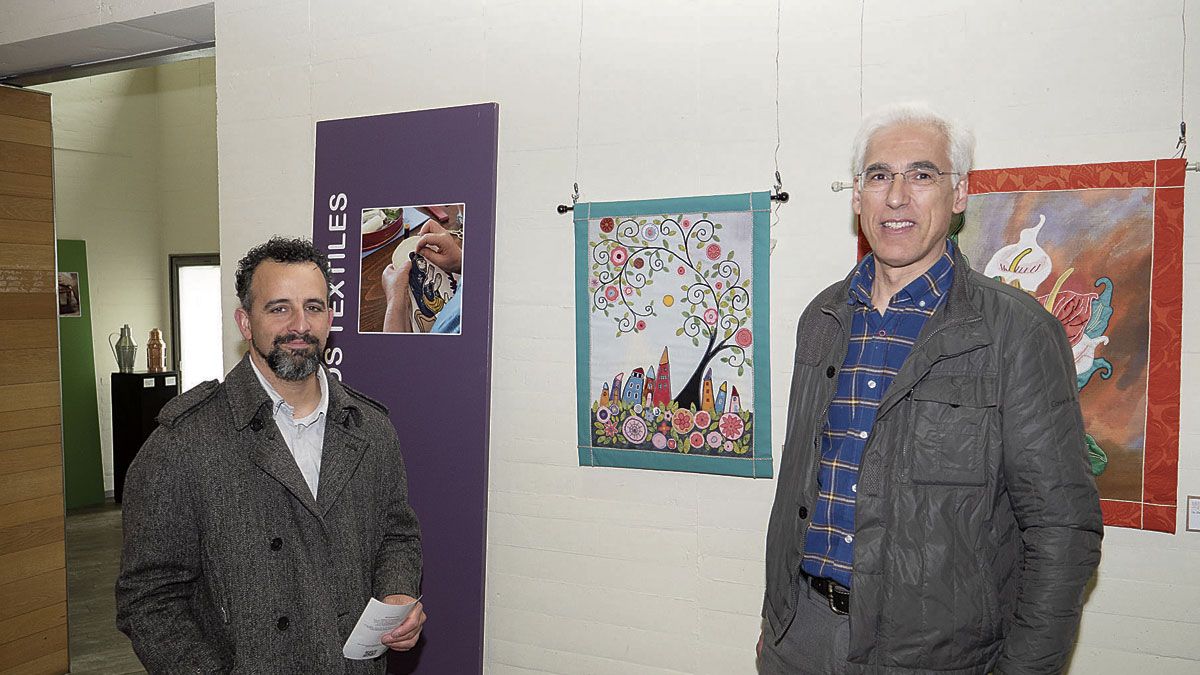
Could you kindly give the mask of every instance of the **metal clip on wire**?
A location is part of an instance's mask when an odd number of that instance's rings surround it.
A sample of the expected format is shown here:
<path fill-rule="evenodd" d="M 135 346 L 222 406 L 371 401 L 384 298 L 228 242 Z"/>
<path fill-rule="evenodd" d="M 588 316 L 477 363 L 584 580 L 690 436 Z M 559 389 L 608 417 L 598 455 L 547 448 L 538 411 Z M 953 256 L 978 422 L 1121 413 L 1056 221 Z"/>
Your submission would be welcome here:
<path fill-rule="evenodd" d="M 564 214 L 570 211 L 573 211 L 575 204 L 577 204 L 580 194 L 578 182 L 573 183 L 573 194 L 571 195 L 572 205 L 570 206 L 563 204 L 557 205 L 557 212 L 560 214 Z"/>
<path fill-rule="evenodd" d="M 779 171 L 775 171 L 775 183 L 773 187 L 773 194 L 769 197 L 773 201 L 778 201 L 782 203 L 786 203 L 789 201 L 790 197 L 788 193 L 782 190 L 782 183 L 781 176 Z"/>

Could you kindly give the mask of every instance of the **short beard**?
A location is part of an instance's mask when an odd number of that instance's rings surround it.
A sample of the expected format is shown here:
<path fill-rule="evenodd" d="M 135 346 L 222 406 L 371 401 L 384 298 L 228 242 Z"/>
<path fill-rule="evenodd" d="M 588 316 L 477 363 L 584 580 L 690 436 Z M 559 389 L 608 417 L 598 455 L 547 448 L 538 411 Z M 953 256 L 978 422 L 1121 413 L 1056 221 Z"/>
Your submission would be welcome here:
<path fill-rule="evenodd" d="M 320 344 L 316 337 L 310 334 L 288 333 L 277 336 L 273 341 L 270 353 L 265 353 L 254 343 L 254 348 L 266 362 L 274 374 L 284 381 L 300 381 L 306 379 L 315 373 L 320 366 Z M 313 349 L 300 351 L 282 347 L 283 343 L 292 341 L 299 339 L 313 346 Z"/>

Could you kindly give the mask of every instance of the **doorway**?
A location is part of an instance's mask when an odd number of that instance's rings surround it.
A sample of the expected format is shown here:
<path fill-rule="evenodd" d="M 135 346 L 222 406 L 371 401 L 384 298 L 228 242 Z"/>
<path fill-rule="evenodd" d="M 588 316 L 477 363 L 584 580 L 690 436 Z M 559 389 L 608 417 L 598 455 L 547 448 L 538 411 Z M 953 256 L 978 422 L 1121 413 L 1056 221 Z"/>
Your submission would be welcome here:
<path fill-rule="evenodd" d="M 171 293 L 171 352 L 175 371 L 179 371 L 181 382 L 180 391 L 185 392 L 203 381 L 223 378 L 223 365 L 221 349 L 221 306 L 220 263 L 218 254 L 201 255 L 170 255 Z"/>

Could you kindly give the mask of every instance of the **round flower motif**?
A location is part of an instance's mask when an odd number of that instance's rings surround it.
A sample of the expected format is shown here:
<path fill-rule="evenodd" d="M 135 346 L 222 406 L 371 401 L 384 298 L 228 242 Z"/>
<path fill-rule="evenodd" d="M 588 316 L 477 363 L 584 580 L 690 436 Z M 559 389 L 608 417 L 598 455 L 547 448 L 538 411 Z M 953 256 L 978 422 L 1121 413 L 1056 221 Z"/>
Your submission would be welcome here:
<path fill-rule="evenodd" d="M 668 294 L 663 297 L 663 303 L 665 307 L 669 307 L 673 306 L 675 300 L 673 296 Z"/>
<path fill-rule="evenodd" d="M 694 416 L 694 420 L 695 426 L 699 429 L 706 429 L 711 423 L 711 416 L 709 412 L 705 410 L 699 410 Z"/>
<path fill-rule="evenodd" d="M 654 434 L 651 439 L 651 442 L 654 448 L 660 450 L 664 449 L 668 443 L 668 439 L 663 433 L 659 432 Z"/>
<path fill-rule="evenodd" d="M 660 408 L 658 406 L 654 406 L 652 410 L 652 414 L 656 420 L 660 416 L 661 412 Z"/>
<path fill-rule="evenodd" d="M 624 289 L 624 293 L 627 297 L 632 295 L 634 291 L 633 287 L 627 285 Z"/>
<path fill-rule="evenodd" d="M 611 417 L 611 413 L 609 411 L 607 407 L 602 407 L 597 410 L 596 416 L 598 421 L 603 423 L 608 422 Z"/>
<path fill-rule="evenodd" d="M 628 258 L 628 252 L 626 248 L 622 246 L 617 246 L 610 251 L 610 259 L 613 264 L 619 266 L 624 264 Z"/>
<path fill-rule="evenodd" d="M 604 291 L 604 296 L 608 301 L 612 302 L 617 300 L 621 296 L 616 286 L 611 285 L 606 287 Z"/>
<path fill-rule="evenodd" d="M 609 405 L 609 410 L 612 415 L 617 415 L 619 412 L 619 407 L 615 402 Z M 613 395 L 615 396 L 619 396 L 619 392 Z"/>
<path fill-rule="evenodd" d="M 708 308 L 703 315 L 703 319 L 705 323 L 711 326 L 716 324 L 719 317 L 718 311 L 714 308 Z"/>
<path fill-rule="evenodd" d="M 722 251 L 720 244 L 715 243 L 710 243 L 705 250 L 706 255 L 708 259 L 714 261 L 720 258 Z"/>
<path fill-rule="evenodd" d="M 653 224 L 647 224 L 643 230 L 642 235 L 645 240 L 650 241 L 656 241 L 659 235 L 659 228 Z"/>
<path fill-rule="evenodd" d="M 738 414 L 734 413 L 724 413 L 719 420 L 719 428 L 724 437 L 732 441 L 737 440 L 743 435 L 745 428 L 745 424 Z"/>
<path fill-rule="evenodd" d="M 681 265 L 677 269 L 677 274 L 681 276 L 685 274 L 685 267 Z"/>
<path fill-rule="evenodd" d="M 611 437 L 616 435 L 616 424 L 612 421 L 608 421 L 604 426 L 604 431 L 605 435 Z"/>
<path fill-rule="evenodd" d="M 670 432 L 671 428 L 671 423 L 664 421 L 658 425 L 658 431 L 664 435 Z"/>
<path fill-rule="evenodd" d="M 622 432 L 631 444 L 638 444 L 645 440 L 648 434 L 647 424 L 638 416 L 631 416 L 624 421 L 622 428 Z"/>
<path fill-rule="evenodd" d="M 724 284 L 720 281 L 716 281 L 715 286 L 716 290 L 722 290 Z"/>
<path fill-rule="evenodd" d="M 691 433 L 688 440 L 691 447 L 695 448 L 699 448 L 703 446 L 705 442 L 704 435 L 698 431 Z"/>
<path fill-rule="evenodd" d="M 600 220 L 600 228 L 602 232 L 607 233 L 611 233 L 616 225 L 612 217 L 607 217 Z"/>
<path fill-rule="evenodd" d="M 725 439 L 718 431 L 712 431 L 707 434 L 706 441 L 710 447 L 715 449 L 721 446 Z"/>
<path fill-rule="evenodd" d="M 693 416 L 689 409 L 679 409 L 674 415 L 672 422 L 672 426 L 675 432 L 679 434 L 684 434 L 691 430 L 693 425 Z"/>
<path fill-rule="evenodd" d="M 667 445 L 668 449 L 674 450 L 677 446 L 677 441 L 673 438 L 669 438 L 667 441 Z"/>
<path fill-rule="evenodd" d="M 689 219 L 684 219 L 681 224 L 681 226 L 685 229 L 687 229 L 691 227 L 691 223 Z"/>
<path fill-rule="evenodd" d="M 642 269 L 645 264 L 645 260 L 641 257 L 636 257 L 631 262 L 632 266 L 636 269 Z"/>
<path fill-rule="evenodd" d="M 726 452 L 732 452 L 733 448 L 733 442 L 728 440 L 723 443 L 722 449 Z"/>
<path fill-rule="evenodd" d="M 599 289 L 600 284 L 600 280 L 596 277 L 592 277 L 589 281 L 589 287 L 593 290 Z"/>
<path fill-rule="evenodd" d="M 643 407 L 641 403 L 638 403 L 634 405 L 634 412 L 640 415 L 643 411 Z"/>
<path fill-rule="evenodd" d="M 751 331 L 747 328 L 741 328 L 736 333 L 734 337 L 735 343 L 739 346 L 745 348 L 751 345 L 753 340 Z"/>
<path fill-rule="evenodd" d="M 646 324 L 644 320 L 638 320 L 635 325 L 635 329 L 639 332 L 645 330 Z"/>

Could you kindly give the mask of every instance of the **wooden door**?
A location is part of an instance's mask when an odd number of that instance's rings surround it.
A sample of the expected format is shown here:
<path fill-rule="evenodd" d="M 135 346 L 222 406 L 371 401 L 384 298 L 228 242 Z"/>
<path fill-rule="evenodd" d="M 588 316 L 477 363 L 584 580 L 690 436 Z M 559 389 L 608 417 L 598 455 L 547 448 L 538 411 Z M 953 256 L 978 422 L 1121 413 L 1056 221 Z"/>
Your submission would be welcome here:
<path fill-rule="evenodd" d="M 66 585 L 60 399 L 57 323 L 58 305 L 53 214 L 51 108 L 48 94 L 0 86 L 0 673 L 59 674 L 68 671 Z"/>

